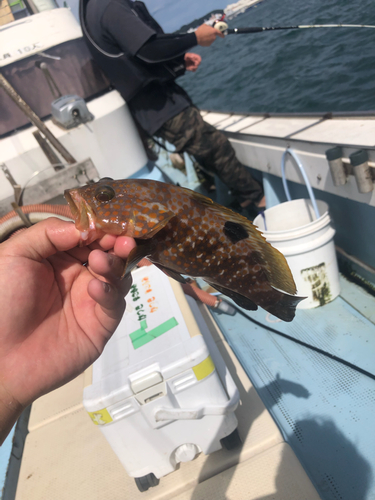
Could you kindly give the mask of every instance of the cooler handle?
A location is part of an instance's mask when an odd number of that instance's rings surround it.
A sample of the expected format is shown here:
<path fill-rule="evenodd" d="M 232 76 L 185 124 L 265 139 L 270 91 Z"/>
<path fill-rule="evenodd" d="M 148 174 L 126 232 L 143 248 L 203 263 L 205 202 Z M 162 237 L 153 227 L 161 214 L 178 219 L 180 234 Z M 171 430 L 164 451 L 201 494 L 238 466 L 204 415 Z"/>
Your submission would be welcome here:
<path fill-rule="evenodd" d="M 188 420 L 199 419 L 208 415 L 222 415 L 234 412 L 238 405 L 240 400 L 239 392 L 231 377 L 228 377 L 227 384 L 227 390 L 229 397 L 228 402 L 222 406 L 215 406 L 192 408 L 159 408 L 154 414 L 156 422 L 168 420 Z"/>

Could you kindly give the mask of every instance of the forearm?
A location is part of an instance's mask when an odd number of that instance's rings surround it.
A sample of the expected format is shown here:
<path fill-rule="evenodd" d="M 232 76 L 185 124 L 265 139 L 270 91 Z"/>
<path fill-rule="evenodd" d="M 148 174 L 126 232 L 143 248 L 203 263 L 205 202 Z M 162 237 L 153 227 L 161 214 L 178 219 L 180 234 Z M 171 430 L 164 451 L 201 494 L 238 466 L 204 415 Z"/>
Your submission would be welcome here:
<path fill-rule="evenodd" d="M 166 62 L 182 55 L 197 44 L 197 39 L 195 33 L 191 33 L 186 35 L 180 36 L 163 38 L 163 35 L 157 36 L 151 39 L 145 44 L 141 48 L 136 55 L 138 58 L 148 63 L 155 63 Z"/>
<path fill-rule="evenodd" d="M 24 407 L 13 398 L 5 389 L 0 382 L 0 446 L 2 445 L 6 438 L 9 433 L 24 409 Z"/>

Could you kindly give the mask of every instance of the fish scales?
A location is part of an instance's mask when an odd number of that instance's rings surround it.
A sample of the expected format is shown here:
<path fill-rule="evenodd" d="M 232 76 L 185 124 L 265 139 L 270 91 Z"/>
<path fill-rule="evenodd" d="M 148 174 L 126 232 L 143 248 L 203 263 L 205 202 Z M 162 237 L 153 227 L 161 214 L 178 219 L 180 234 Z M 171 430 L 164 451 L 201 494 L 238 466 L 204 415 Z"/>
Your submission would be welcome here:
<path fill-rule="evenodd" d="M 283 255 L 271 246 L 250 221 L 236 213 L 213 202 L 209 198 L 184 188 L 150 180 L 117 180 L 103 179 L 97 183 L 65 192 L 77 226 L 81 232 L 83 240 L 88 243 L 106 233 L 131 236 L 137 240 L 137 247 L 129 257 L 129 269 L 144 256 L 178 280 L 183 281 L 181 274 L 201 278 L 245 308 L 255 310 L 258 305 L 285 321 L 292 321 L 296 306 L 301 299 L 295 296 L 296 290 L 292 275 Z"/>

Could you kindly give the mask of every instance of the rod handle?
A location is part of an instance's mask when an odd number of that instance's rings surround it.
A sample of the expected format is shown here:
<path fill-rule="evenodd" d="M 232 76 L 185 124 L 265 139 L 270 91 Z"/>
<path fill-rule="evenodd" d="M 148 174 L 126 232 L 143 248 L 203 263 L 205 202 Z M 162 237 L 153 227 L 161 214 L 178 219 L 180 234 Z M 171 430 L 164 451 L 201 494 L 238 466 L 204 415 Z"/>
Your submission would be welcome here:
<path fill-rule="evenodd" d="M 261 27 L 245 27 L 241 28 L 237 28 L 229 29 L 227 31 L 228 34 L 238 34 L 255 33 L 264 31 L 265 30 Z"/>

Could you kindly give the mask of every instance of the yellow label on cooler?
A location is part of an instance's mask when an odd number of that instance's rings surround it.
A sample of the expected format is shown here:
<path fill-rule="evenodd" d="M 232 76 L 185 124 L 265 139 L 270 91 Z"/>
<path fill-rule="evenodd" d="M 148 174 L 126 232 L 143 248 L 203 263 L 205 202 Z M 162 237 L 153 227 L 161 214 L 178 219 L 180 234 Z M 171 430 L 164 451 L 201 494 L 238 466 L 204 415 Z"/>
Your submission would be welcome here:
<path fill-rule="evenodd" d="M 95 425 L 104 425 L 109 423 L 113 421 L 113 420 L 106 408 L 93 412 L 88 412 L 89 415 Z"/>
<path fill-rule="evenodd" d="M 215 366 L 211 357 L 212 356 L 208 356 L 205 360 L 200 363 L 192 368 L 197 379 L 197 380 L 201 380 L 208 376 L 209 375 L 215 370 Z"/>

